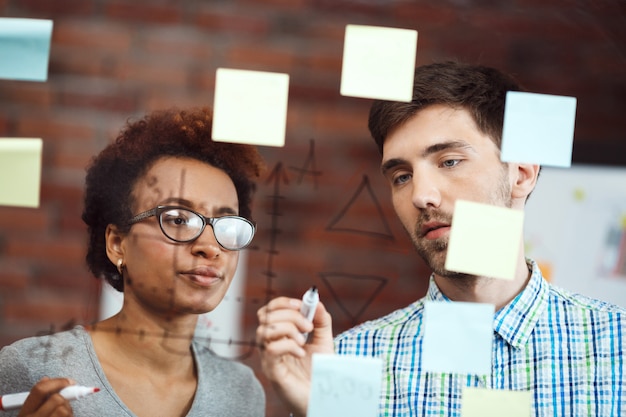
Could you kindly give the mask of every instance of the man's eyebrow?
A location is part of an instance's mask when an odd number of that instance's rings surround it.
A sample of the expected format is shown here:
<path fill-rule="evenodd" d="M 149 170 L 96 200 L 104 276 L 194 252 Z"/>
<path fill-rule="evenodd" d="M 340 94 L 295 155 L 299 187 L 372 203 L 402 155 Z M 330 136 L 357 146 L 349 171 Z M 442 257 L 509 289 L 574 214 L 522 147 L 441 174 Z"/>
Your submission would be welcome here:
<path fill-rule="evenodd" d="M 455 149 L 463 148 L 473 150 L 473 148 L 468 142 L 461 140 L 450 140 L 448 141 L 442 142 L 434 144 L 426 148 L 422 153 L 421 157 L 426 157 L 433 154 L 444 150 Z"/>
<path fill-rule="evenodd" d="M 408 164 L 408 161 L 404 159 L 400 158 L 394 158 L 384 162 L 381 166 L 381 173 L 385 176 L 387 172 L 399 165 Z"/>
<path fill-rule="evenodd" d="M 448 141 L 437 143 L 430 146 L 423 150 L 421 154 L 421 158 L 425 158 L 431 155 L 445 150 L 456 149 L 467 149 L 474 151 L 473 147 L 467 142 L 463 140 L 448 140 Z M 384 162 L 381 166 L 381 171 L 383 175 L 393 168 L 399 165 L 407 164 L 409 163 L 406 159 L 402 158 L 394 158 Z"/>

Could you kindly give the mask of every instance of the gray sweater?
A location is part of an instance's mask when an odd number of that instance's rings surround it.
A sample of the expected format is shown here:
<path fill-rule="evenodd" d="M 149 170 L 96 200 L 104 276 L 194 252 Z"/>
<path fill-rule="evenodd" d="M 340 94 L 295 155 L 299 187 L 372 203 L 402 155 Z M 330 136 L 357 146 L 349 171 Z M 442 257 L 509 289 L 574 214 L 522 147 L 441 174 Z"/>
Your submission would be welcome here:
<path fill-rule="evenodd" d="M 124 417 L 135 416 L 118 397 L 109 383 L 98 360 L 90 336 L 83 327 L 78 326 L 71 330 L 47 336 L 27 338 L 0 349 L 0 395 L 28 391 L 43 377 L 70 377 L 80 385 L 98 387 L 100 392 L 71 402 L 75 417 Z M 196 340 L 192 345 L 198 376 L 197 390 L 188 417 L 226 417 L 265 416 L 265 396 L 262 387 L 250 368 L 242 364 L 218 357 Z M 19 410 L 3 413 L 1 417 L 16 416 Z"/>

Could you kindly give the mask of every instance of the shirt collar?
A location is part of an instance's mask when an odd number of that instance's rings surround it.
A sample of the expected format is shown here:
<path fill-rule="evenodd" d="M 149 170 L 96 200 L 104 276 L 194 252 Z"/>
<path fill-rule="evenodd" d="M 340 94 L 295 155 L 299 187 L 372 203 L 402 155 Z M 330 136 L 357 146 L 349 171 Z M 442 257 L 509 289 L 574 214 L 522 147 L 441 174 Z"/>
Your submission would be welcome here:
<path fill-rule="evenodd" d="M 497 312 L 494 317 L 494 331 L 514 348 L 521 348 L 529 338 L 543 312 L 547 309 L 548 303 L 549 284 L 544 280 L 540 270 L 535 261 L 527 258 L 527 263 L 532 272 L 529 282 L 522 292 L 515 297 L 512 301 Z M 433 301 L 451 301 L 438 288 L 431 274 L 429 286 L 426 296 L 426 300 Z"/>

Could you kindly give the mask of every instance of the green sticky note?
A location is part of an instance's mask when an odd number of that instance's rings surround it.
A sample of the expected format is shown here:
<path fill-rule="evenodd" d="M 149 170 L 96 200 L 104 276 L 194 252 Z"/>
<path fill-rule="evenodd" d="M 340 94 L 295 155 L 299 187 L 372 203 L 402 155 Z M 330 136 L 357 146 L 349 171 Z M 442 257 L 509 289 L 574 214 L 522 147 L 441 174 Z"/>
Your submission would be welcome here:
<path fill-rule="evenodd" d="M 408 102 L 412 100 L 413 83 L 418 33 L 414 30 L 371 26 L 353 25 L 347 25 L 345 34 L 340 94 L 346 96 Z"/>
<path fill-rule="evenodd" d="M 445 268 L 452 271 L 488 277 L 512 280 L 515 275 L 523 231 L 523 211 L 466 201 L 458 200 L 455 205 L 451 227 L 446 259 Z"/>
<path fill-rule="evenodd" d="M 216 82 L 213 111 L 214 110 L 212 134 L 212 140 L 220 142 L 227 142 L 280 147 L 284 146 L 285 140 L 289 78 L 289 74 L 219 68 L 216 73 Z"/>
<path fill-rule="evenodd" d="M 0 205 L 7 206 L 17 206 L 34 208 L 39 207 L 41 170 L 42 140 L 30 138 L 0 138 Z"/>
<path fill-rule="evenodd" d="M 53 23 L 51 20 L 18 18 L 0 18 L 0 79 L 9 79 L 35 81 L 46 81 L 48 74 L 48 65 Z"/>
<path fill-rule="evenodd" d="M 532 392 L 528 391 L 520 391 L 498 390 L 474 387 L 465 387 L 462 392 L 461 411 L 461 417 L 531 417 Z"/>

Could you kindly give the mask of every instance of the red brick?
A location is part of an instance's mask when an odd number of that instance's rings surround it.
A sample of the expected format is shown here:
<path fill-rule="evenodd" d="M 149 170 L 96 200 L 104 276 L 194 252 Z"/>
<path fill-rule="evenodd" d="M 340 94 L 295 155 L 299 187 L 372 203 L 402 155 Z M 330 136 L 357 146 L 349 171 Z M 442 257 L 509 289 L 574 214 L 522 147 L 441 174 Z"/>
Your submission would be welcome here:
<path fill-rule="evenodd" d="M 228 50 L 225 67 L 273 72 L 291 73 L 296 61 L 294 53 L 281 48 L 275 48 L 265 44 L 259 44 L 239 43 Z"/>
<path fill-rule="evenodd" d="M 240 11 L 228 13 L 223 11 L 218 11 L 212 8 L 205 8 L 196 13 L 195 18 L 195 24 L 199 27 L 206 29 L 212 32 L 232 32 L 241 35 L 241 34 L 258 36 L 267 34 L 269 30 L 269 23 L 267 18 L 260 17 L 249 13 L 245 14 Z"/>
<path fill-rule="evenodd" d="M 9 231 L 34 232 L 42 232 L 50 227 L 50 215 L 45 209 L 6 207 L 0 207 L 0 234 Z"/>
<path fill-rule="evenodd" d="M 94 137 L 94 128 L 86 125 L 81 125 L 77 122 L 81 119 L 76 118 L 76 123 L 68 123 L 50 115 L 42 115 L 36 118 L 34 114 L 26 114 L 17 121 L 16 132 L 19 137 L 29 137 L 42 138 L 44 141 L 44 152 L 47 140 L 66 139 L 70 138 L 75 140 L 90 139 Z"/>
<path fill-rule="evenodd" d="M 91 0 L 66 0 L 60 1 L 38 0 L 20 0 L 19 4 L 20 8 L 27 10 L 37 16 L 42 17 L 62 16 L 63 17 L 75 15 L 82 16 L 92 15 L 95 10 L 94 2 Z"/>
<path fill-rule="evenodd" d="M 66 107 L 84 109 L 88 108 L 97 110 L 122 112 L 124 114 L 128 114 L 137 110 L 137 96 L 121 90 L 108 88 L 108 91 L 93 91 L 94 89 L 87 86 L 83 89 L 66 89 L 59 91 L 56 95 L 57 103 Z"/>
<path fill-rule="evenodd" d="M 182 18 L 182 9 L 177 3 L 165 2 L 142 2 L 138 3 L 134 1 L 108 1 L 104 8 L 107 16 L 133 22 L 162 23 L 168 24 L 181 22 Z"/>
<path fill-rule="evenodd" d="M 8 324 L 15 321 L 39 321 L 43 323 L 63 322 L 84 316 L 85 306 L 82 297 L 71 296 L 55 297 L 51 295 L 40 295 L 29 294 L 21 298 L 5 300 L 2 307 L 2 314 Z"/>
<path fill-rule="evenodd" d="M 152 61 L 144 60 L 140 61 L 136 60 L 129 60 L 118 66 L 115 71 L 115 75 L 121 80 L 141 83 L 145 87 L 151 87 L 158 86 L 159 88 L 166 87 L 184 87 L 187 85 L 189 76 L 187 69 L 181 66 L 180 63 L 153 59 Z"/>
<path fill-rule="evenodd" d="M 177 27 L 170 27 L 144 30 L 138 38 L 139 48 L 144 51 L 152 55 L 161 56 L 166 56 L 170 58 L 193 60 L 201 62 L 205 62 L 211 58 L 213 53 L 214 48 L 210 39 L 202 35 L 196 30 L 185 27 Z"/>
<path fill-rule="evenodd" d="M 123 53 L 129 51 L 132 39 L 132 28 L 127 25 L 106 22 L 98 23 L 93 21 L 73 20 L 61 20 L 54 28 L 52 40 L 53 44 L 53 51 L 58 46 L 70 46 L 87 50 L 92 49 L 102 52 L 110 52 Z M 75 49 L 73 53 L 80 53 L 79 49 Z"/>
<path fill-rule="evenodd" d="M 86 251 L 84 239 L 73 239 L 45 236 L 37 239 L 33 238 L 29 239 L 15 236 L 9 241 L 5 243 L 5 252 L 6 256 L 13 257 L 18 260 L 27 259 L 35 259 L 40 262 L 52 265 L 64 265 L 69 266 L 78 264 L 83 262 Z"/>
<path fill-rule="evenodd" d="M 14 81 L 7 81 L 3 80 L 2 96 L 13 104 L 28 105 L 37 105 L 38 107 L 47 108 L 52 105 L 52 91 L 50 84 L 46 83 L 34 83 Z"/>
<path fill-rule="evenodd" d="M 25 265 L 10 261 L 6 261 L 0 260 L 0 295 L 0 301 L 9 294 L 17 290 L 25 290 L 29 284 L 30 285 L 32 278 L 32 271 Z"/>

